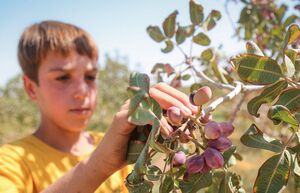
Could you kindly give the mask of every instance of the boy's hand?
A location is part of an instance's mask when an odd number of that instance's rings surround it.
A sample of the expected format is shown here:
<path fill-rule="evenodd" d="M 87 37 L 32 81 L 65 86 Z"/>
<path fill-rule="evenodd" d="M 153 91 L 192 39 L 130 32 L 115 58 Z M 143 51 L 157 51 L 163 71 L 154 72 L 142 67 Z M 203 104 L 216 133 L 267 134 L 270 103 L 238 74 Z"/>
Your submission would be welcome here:
<path fill-rule="evenodd" d="M 115 171 L 119 169 L 127 163 L 125 161 L 127 146 L 130 134 L 136 126 L 136 125 L 129 123 L 128 120 L 129 100 L 127 100 L 118 113 L 115 115 L 111 125 L 100 145 L 100 146 L 104 146 L 107 148 L 102 148 L 109 152 L 106 153 L 108 157 L 104 157 L 111 171 Z M 194 114 L 197 112 L 197 107 L 191 104 L 187 95 L 183 93 L 164 83 L 160 83 L 149 89 L 150 96 L 154 99 L 160 104 L 161 108 L 166 109 L 172 106 L 175 106 L 181 109 L 182 113 L 186 116 Z M 169 135 L 172 129 L 164 118 L 160 121 L 163 125 L 161 132 L 165 135 Z"/>

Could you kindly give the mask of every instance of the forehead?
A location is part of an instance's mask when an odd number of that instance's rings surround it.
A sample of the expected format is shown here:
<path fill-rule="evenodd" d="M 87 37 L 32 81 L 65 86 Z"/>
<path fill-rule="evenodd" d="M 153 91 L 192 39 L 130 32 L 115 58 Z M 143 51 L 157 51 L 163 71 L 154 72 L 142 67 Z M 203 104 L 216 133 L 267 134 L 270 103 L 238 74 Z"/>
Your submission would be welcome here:
<path fill-rule="evenodd" d="M 96 61 L 92 61 L 89 57 L 82 55 L 78 54 L 76 51 L 72 51 L 66 56 L 60 53 L 56 52 L 50 51 L 44 59 L 42 60 L 40 68 L 43 71 L 67 70 L 92 70 L 97 69 L 97 66 Z"/>

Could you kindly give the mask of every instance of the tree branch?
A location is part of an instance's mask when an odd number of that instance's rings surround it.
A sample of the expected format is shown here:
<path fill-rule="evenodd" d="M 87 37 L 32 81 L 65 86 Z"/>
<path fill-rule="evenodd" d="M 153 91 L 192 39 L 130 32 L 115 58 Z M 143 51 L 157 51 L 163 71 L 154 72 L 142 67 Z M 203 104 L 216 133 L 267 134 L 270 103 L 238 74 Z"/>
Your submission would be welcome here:
<path fill-rule="evenodd" d="M 224 96 L 219 98 L 210 104 L 207 108 L 203 109 L 203 111 L 202 111 L 205 116 L 206 114 L 211 112 L 215 110 L 217 107 L 218 106 L 224 102 L 228 101 L 232 99 L 240 93 L 242 92 L 242 83 L 238 82 L 234 82 L 236 83 L 236 86 L 231 92 Z"/>

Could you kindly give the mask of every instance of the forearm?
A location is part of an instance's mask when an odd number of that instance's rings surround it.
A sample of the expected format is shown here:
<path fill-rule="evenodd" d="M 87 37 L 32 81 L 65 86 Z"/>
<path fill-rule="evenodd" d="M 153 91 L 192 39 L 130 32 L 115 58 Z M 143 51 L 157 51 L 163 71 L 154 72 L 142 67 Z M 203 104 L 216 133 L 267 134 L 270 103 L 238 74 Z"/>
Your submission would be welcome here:
<path fill-rule="evenodd" d="M 108 132 L 95 150 L 90 156 L 79 163 L 71 170 L 58 180 L 47 188 L 42 193 L 81 193 L 91 193 L 95 191 L 108 177 L 118 170 L 121 169 L 125 162 L 124 161 L 125 154 L 123 153 L 127 146 L 128 141 L 128 137 L 118 136 L 113 135 L 109 130 Z M 120 148 L 120 153 L 118 149 L 110 147 L 110 145 L 113 142 L 118 144 L 114 144 L 114 146 Z M 123 162 L 120 162 L 120 157 L 122 157 Z M 120 156 L 119 158 L 114 155 Z"/>

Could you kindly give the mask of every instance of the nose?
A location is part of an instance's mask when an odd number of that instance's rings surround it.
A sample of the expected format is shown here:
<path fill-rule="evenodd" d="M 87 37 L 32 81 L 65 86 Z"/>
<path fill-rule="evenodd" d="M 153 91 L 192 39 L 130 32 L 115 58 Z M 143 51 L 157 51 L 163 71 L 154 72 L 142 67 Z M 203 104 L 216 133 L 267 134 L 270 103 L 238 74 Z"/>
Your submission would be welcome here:
<path fill-rule="evenodd" d="M 73 93 L 74 99 L 81 100 L 85 99 L 88 95 L 88 84 L 83 80 L 79 80 L 75 82 L 74 83 L 74 95 Z"/>

